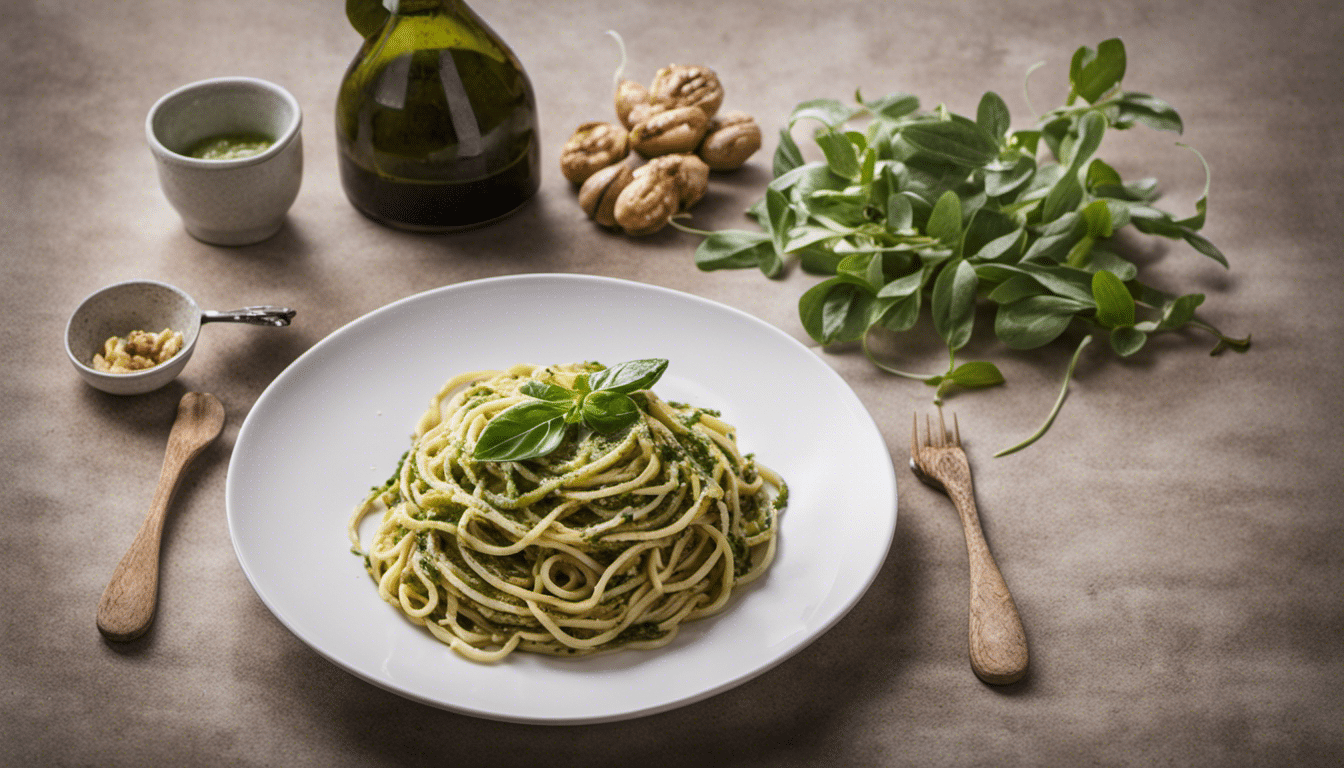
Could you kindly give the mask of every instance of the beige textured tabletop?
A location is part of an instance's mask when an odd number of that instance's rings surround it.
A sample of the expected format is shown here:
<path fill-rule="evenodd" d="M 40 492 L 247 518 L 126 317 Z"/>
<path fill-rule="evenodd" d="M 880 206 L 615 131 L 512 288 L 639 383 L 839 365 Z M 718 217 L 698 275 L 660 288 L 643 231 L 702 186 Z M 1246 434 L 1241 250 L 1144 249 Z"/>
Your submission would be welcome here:
<path fill-rule="evenodd" d="M 13 765 L 762 765 L 1334 765 L 1344 747 L 1344 532 L 1339 511 L 1344 492 L 1344 316 L 1338 294 L 1344 282 L 1344 120 L 1339 3 L 1142 0 L 1103 3 L 688 0 L 683 3 L 487 0 L 470 3 L 516 50 L 537 90 L 545 173 L 539 194 L 513 217 L 488 227 L 439 237 L 395 232 L 357 214 L 340 189 L 332 118 L 338 81 L 360 44 L 338 2 L 2 1 L 0 87 L 0 286 L 10 366 L 0 385 L 4 528 L 0 762 Z M 225 482 L 239 428 L 266 386 L 303 352 L 349 321 L 405 296 L 471 279 L 539 271 L 628 278 L 709 298 L 752 314 L 805 343 L 853 388 L 884 434 L 898 476 L 899 516 L 888 558 L 869 591 L 840 622 L 789 660 L 735 688 L 661 715 L 560 728 L 498 722 L 425 706 L 364 682 L 315 652 L 271 615 L 239 567 L 226 523 Z M 670 229 L 638 240 L 601 231 L 585 218 L 557 165 L 560 146 L 580 122 L 609 118 L 611 77 L 618 56 L 607 29 L 623 34 L 636 80 L 669 62 L 704 63 L 720 73 L 730 106 L 757 116 L 767 143 L 742 171 L 715 178 L 692 223 L 705 229 L 739 227 L 769 180 L 776 135 L 798 101 L 903 91 L 972 115 L 984 90 L 1000 92 L 1021 126 L 1032 124 L 1022 77 L 1033 66 L 1031 98 L 1038 109 L 1063 97 L 1072 51 L 1120 36 L 1129 51 L 1125 88 L 1161 95 L 1185 119 L 1183 137 L 1141 128 L 1107 137 L 1100 154 L 1127 175 L 1158 175 L 1170 210 L 1189 216 L 1205 179 L 1197 160 L 1174 142 L 1195 146 L 1213 169 L 1205 235 L 1228 256 L 1227 271 L 1182 242 L 1128 233 L 1144 274 L 1159 287 L 1207 294 L 1201 315 L 1232 334 L 1254 334 L 1250 352 L 1210 357 L 1207 334 L 1163 334 L 1125 361 L 1097 343 L 1083 353 L 1068 401 L 1050 433 L 1030 449 L 998 460 L 991 454 L 1031 432 L 1051 407 L 1071 343 L 1015 354 L 994 342 L 986 313 L 969 350 L 1000 365 L 1008 385 L 951 397 L 971 459 L 985 531 L 1020 608 L 1033 659 L 1026 679 L 1000 688 L 978 682 L 966 661 L 966 551 L 952 506 L 905 469 L 911 412 L 931 410 L 932 389 L 876 370 L 852 343 L 820 348 L 799 322 L 797 299 L 816 279 L 794 267 L 776 282 L 753 270 L 700 272 L 692 259 L 699 237 Z M 162 195 L 144 135 L 145 112 L 159 96 L 186 82 L 223 75 L 258 76 L 289 88 L 304 109 L 305 179 L 282 232 L 259 245 L 222 249 L 192 239 Z M 212 309 L 270 302 L 297 308 L 295 324 L 281 331 L 212 324 L 180 380 L 154 394 L 114 398 L 83 384 L 65 358 L 61 338 L 70 311 L 97 287 L 134 277 L 169 281 Z M 188 389 L 216 393 L 229 415 L 222 437 L 195 464 L 168 514 L 158 618 L 147 636 L 127 644 L 105 642 L 94 626 L 97 601 L 147 508 L 178 398 Z M 946 364 L 938 342 L 922 335 L 898 361 L 920 371 Z"/>

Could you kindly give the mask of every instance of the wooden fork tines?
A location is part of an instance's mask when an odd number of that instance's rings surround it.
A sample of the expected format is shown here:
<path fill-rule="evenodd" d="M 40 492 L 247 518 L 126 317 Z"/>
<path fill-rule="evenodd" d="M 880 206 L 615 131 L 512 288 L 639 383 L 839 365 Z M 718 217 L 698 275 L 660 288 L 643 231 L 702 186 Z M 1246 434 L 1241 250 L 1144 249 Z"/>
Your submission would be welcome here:
<path fill-rule="evenodd" d="M 1027 643 L 1018 610 L 984 537 L 976 507 L 969 463 L 962 447 L 958 423 L 954 414 L 952 431 L 948 431 L 940 408 L 936 426 L 927 415 L 922 438 L 917 414 L 912 429 L 910 467 L 921 480 L 945 492 L 952 501 L 960 517 L 968 553 L 970 579 L 969 618 L 969 650 L 971 667 L 980 679 L 990 684 L 1005 684 L 1015 682 L 1025 674 L 1028 663 Z"/>

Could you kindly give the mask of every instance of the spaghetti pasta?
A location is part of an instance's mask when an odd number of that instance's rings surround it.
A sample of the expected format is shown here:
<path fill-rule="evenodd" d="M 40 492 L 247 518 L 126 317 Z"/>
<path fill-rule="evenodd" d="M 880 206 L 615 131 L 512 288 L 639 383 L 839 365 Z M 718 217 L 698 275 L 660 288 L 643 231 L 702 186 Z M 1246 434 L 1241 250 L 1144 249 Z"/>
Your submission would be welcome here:
<path fill-rule="evenodd" d="M 528 380 L 572 388 L 577 377 L 604 369 L 597 363 L 548 366 L 518 365 L 508 370 L 465 373 L 450 379 L 431 401 L 395 474 L 359 504 L 349 522 L 349 536 L 383 598 L 468 660 L 495 662 L 518 650 L 573 657 L 624 648 L 657 648 L 673 640 L 681 623 L 713 614 L 725 608 L 735 588 L 761 577 L 776 552 L 778 517 L 787 503 L 787 487 L 776 473 L 738 450 L 734 428 L 712 411 L 663 400 L 647 389 L 632 394 L 641 416 L 633 425 L 607 435 L 572 424 L 559 448 L 544 456 L 518 461 L 477 461 L 471 457 L 477 439 L 493 417 L 529 398 L 519 390 Z M 363 518 L 381 511 L 382 518 L 365 551 L 358 531 Z"/>

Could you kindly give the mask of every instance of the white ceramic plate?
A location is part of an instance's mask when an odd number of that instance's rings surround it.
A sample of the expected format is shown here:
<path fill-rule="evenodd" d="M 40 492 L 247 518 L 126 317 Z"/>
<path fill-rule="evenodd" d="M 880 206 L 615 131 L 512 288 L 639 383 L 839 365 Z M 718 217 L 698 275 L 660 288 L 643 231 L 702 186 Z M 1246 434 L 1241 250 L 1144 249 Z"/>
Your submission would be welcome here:
<path fill-rule="evenodd" d="M 720 693 L 779 664 L 834 625 L 863 595 L 886 557 L 896 523 L 895 468 L 879 431 L 853 391 L 814 353 L 780 330 L 735 309 L 687 294 L 628 281 L 576 275 L 529 275 L 473 281 L 422 293 L 379 309 L 341 328 L 297 359 L 262 393 L 239 432 L 229 468 L 226 495 L 229 529 L 240 564 L 262 600 L 281 622 L 317 652 L 368 682 L 430 705 L 486 718 L 566 725 L 615 720 L 663 711 Z M 560 659 L 518 652 L 495 666 L 465 661 L 381 600 L 345 536 L 348 516 L 370 487 L 383 483 L 407 447 L 414 424 L 442 383 L 461 371 L 503 368 L 518 362 L 551 363 L 593 360 L 611 363 L 647 357 L 667 357 L 671 365 L 655 389 L 662 396 L 720 410 L 737 429 L 741 446 L 783 475 L 791 489 L 777 558 L 767 576 L 743 590 L 722 614 L 685 625 L 673 644 L 653 651 L 630 650 L 590 658 Z"/>

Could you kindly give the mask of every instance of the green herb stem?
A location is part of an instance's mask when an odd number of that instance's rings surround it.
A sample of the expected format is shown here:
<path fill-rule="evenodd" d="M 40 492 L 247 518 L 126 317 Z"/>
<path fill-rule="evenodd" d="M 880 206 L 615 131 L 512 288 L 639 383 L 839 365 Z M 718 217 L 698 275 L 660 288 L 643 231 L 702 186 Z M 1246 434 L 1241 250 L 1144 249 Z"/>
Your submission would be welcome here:
<path fill-rule="evenodd" d="M 871 351 L 869 340 L 873 326 L 864 333 L 861 339 L 861 346 L 864 354 L 871 363 L 882 371 L 898 376 L 923 382 L 938 378 L 940 374 L 918 374 L 897 369 L 878 360 Z"/>
<path fill-rule="evenodd" d="M 1049 430 L 1062 407 L 1067 395 L 1070 381 L 1072 377 L 1077 363 L 1083 350 L 1092 340 L 1093 336 L 1089 334 L 1082 339 L 1075 350 L 1068 366 L 1057 398 L 1047 418 L 1038 430 L 1023 441 L 1011 447 L 1002 450 L 994 454 L 995 458 L 1006 456 L 1029 446 L 1038 440 Z"/>

